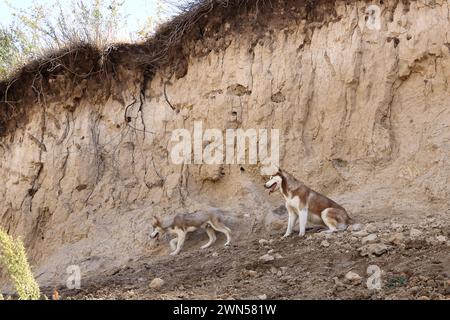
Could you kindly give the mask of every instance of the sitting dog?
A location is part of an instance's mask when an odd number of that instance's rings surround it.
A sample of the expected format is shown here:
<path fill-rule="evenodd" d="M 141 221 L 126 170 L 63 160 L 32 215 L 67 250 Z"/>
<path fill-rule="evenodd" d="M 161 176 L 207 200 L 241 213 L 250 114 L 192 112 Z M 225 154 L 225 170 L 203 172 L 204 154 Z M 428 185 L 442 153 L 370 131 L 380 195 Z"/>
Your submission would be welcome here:
<path fill-rule="evenodd" d="M 288 173 L 277 168 L 278 172 L 275 175 L 271 176 L 269 181 L 265 184 L 265 188 L 269 190 L 269 195 L 279 189 L 284 197 L 286 206 L 289 216 L 287 230 L 283 238 L 290 236 L 292 234 L 295 223 L 299 218 L 300 238 L 305 235 L 307 223 L 324 226 L 328 228 L 327 232 L 331 233 L 340 230 L 345 230 L 353 221 L 349 216 L 346 210 L 341 206 L 332 200 L 321 194 L 311 189 Z"/>
<path fill-rule="evenodd" d="M 227 239 L 225 246 L 229 245 L 231 241 L 231 230 L 223 223 L 218 215 L 218 211 L 197 211 L 193 213 L 179 214 L 177 215 L 167 223 L 163 223 L 157 218 L 153 218 L 152 225 L 153 231 L 150 236 L 152 238 L 157 238 L 167 232 L 178 236 L 170 241 L 170 246 L 172 250 L 171 255 L 177 255 L 182 248 L 186 238 L 187 233 L 195 231 L 200 228 L 205 230 L 209 237 L 209 241 L 200 248 L 205 249 L 209 247 L 216 241 L 216 236 L 215 231 L 224 233 Z"/>

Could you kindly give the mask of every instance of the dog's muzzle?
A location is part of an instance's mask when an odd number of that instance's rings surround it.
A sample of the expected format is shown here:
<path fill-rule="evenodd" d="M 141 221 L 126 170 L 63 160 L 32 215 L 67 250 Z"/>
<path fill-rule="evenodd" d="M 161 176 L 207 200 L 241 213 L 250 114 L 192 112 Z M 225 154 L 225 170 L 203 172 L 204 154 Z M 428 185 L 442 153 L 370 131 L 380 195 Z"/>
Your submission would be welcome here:
<path fill-rule="evenodd" d="M 267 186 L 267 185 L 266 183 L 265 187 L 269 192 L 270 195 L 271 193 L 275 192 L 277 186 L 277 182 L 274 182 L 271 186 Z"/>

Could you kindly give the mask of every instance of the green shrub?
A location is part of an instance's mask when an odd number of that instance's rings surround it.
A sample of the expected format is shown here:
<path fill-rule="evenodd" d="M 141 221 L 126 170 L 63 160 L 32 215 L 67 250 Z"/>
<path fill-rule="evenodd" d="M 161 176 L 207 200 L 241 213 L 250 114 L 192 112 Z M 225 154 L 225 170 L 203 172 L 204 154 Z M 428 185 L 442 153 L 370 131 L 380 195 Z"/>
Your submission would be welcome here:
<path fill-rule="evenodd" d="M 4 265 L 8 274 L 12 281 L 18 294 L 20 300 L 38 300 L 40 297 L 40 289 L 33 275 L 30 267 L 27 258 L 24 246 L 20 239 L 15 240 L 2 229 L 0 227 L 0 263 Z"/>

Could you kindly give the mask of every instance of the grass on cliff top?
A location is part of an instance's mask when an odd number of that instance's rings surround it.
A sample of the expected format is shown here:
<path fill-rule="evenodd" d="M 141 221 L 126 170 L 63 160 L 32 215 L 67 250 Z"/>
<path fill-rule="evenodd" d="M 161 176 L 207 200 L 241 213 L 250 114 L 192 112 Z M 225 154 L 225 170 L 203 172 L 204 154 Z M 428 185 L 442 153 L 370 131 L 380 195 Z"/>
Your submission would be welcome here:
<path fill-rule="evenodd" d="M 62 49 L 51 52 L 28 63 L 10 74 L 6 79 L 0 80 L 0 137 L 7 135 L 26 123 L 30 108 L 35 105 L 44 105 L 52 101 L 66 101 L 67 95 L 74 91 L 80 83 L 88 82 L 80 100 L 92 95 L 94 103 L 99 103 L 97 93 L 102 91 L 105 102 L 111 95 L 118 96 L 126 89 L 121 85 L 130 79 L 130 70 L 140 77 L 142 89 L 152 79 L 158 70 L 164 70 L 168 77 L 182 78 L 187 73 L 189 56 L 196 53 L 197 44 L 203 44 L 205 53 L 215 49 L 214 45 L 208 45 L 208 39 L 212 39 L 212 43 L 224 36 L 225 32 L 251 32 L 256 34 L 265 28 L 272 20 L 285 21 L 296 21 L 303 18 L 309 21 L 322 20 L 326 16 L 333 15 L 334 1 L 326 0 L 188 0 L 180 2 L 173 1 L 178 8 L 178 14 L 169 21 L 163 24 L 143 42 L 133 43 L 119 43 L 101 48 L 94 43 L 78 42 L 70 42 Z M 245 24 L 248 29 L 242 29 Z"/>

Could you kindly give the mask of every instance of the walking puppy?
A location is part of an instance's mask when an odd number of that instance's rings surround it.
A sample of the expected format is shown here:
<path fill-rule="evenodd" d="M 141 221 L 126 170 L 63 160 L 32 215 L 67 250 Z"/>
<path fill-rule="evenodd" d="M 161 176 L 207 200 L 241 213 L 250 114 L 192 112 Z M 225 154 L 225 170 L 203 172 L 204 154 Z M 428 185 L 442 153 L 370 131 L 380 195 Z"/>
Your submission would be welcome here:
<path fill-rule="evenodd" d="M 209 247 L 216 241 L 216 236 L 215 231 L 224 233 L 227 239 L 225 246 L 229 245 L 231 241 L 231 231 L 221 220 L 216 211 L 210 211 L 206 212 L 198 211 L 193 213 L 181 214 L 176 215 L 169 223 L 165 224 L 161 222 L 157 217 L 152 222 L 153 231 L 150 236 L 152 238 L 157 238 L 167 232 L 178 236 L 170 241 L 170 246 L 172 250 L 171 255 L 176 255 L 181 251 L 188 233 L 196 231 L 198 229 L 204 229 L 209 237 L 209 241 L 200 248 L 205 249 Z"/>
<path fill-rule="evenodd" d="M 340 230 L 345 230 L 353 221 L 344 208 L 332 200 L 321 194 L 311 189 L 288 173 L 278 169 L 278 172 L 265 184 L 265 188 L 269 190 L 269 195 L 279 189 L 285 199 L 287 209 L 289 216 L 287 231 L 283 237 L 284 239 L 292 234 L 295 223 L 299 219 L 300 235 L 302 238 L 305 234 L 307 221 L 308 223 L 325 226 L 329 229 L 325 232 L 331 233 Z"/>

